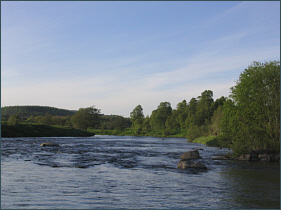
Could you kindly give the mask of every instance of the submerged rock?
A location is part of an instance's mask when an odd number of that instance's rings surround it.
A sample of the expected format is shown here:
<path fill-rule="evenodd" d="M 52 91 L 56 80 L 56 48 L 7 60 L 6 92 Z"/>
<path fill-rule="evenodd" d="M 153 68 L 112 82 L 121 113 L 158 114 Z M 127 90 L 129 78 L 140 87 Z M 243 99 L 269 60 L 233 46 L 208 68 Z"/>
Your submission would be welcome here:
<path fill-rule="evenodd" d="M 186 160 L 180 160 L 177 166 L 178 169 L 182 169 L 193 168 L 203 169 L 207 169 L 207 167 L 203 164 L 199 162 L 195 162 Z"/>
<path fill-rule="evenodd" d="M 241 155 L 238 159 L 238 160 L 249 161 L 251 160 L 251 154 L 243 154 L 245 155 Z"/>
<path fill-rule="evenodd" d="M 258 157 L 259 160 L 265 162 L 269 162 L 270 160 L 270 156 L 267 154 L 259 154 Z"/>
<path fill-rule="evenodd" d="M 182 154 L 183 155 L 179 158 L 183 160 L 197 159 L 201 159 L 200 155 L 199 154 L 198 150 L 193 150 L 195 151 L 188 151 Z"/>
<path fill-rule="evenodd" d="M 248 161 L 254 161 L 271 162 L 280 162 L 280 154 L 276 155 L 276 152 L 275 154 L 270 152 L 271 151 L 261 150 L 256 150 L 258 151 L 254 151 L 250 154 L 245 154 L 238 157 L 237 160 Z"/>
<path fill-rule="evenodd" d="M 60 146 L 58 144 L 51 142 L 45 142 L 47 143 L 43 143 L 39 146 Z"/>
<path fill-rule="evenodd" d="M 230 159 L 226 156 L 216 156 L 211 159 L 213 160 L 228 160 Z"/>

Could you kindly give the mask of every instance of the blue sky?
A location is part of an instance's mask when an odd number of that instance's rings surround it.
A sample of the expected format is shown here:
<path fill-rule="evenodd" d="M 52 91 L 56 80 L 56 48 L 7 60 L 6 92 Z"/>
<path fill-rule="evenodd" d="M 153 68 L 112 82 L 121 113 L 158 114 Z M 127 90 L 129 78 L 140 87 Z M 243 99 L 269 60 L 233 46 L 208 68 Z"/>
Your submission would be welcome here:
<path fill-rule="evenodd" d="M 26 105 L 41 105 L 74 110 L 95 105 L 102 113 L 129 116 L 131 111 L 138 105 L 142 105 L 145 115 L 149 115 L 162 102 L 169 101 L 174 109 L 184 98 L 188 102 L 193 97 L 197 97 L 205 90 L 212 90 L 214 94 L 214 99 L 224 96 L 229 97 L 230 87 L 234 86 L 241 72 L 254 61 L 265 61 L 280 60 L 280 1 L 249 1 L 245 2 L 231 1 L 183 1 L 175 2 L 169 1 L 141 2 L 133 1 L 129 2 L 61 1 L 44 1 L 12 2 L 1 2 L 1 106 Z"/>

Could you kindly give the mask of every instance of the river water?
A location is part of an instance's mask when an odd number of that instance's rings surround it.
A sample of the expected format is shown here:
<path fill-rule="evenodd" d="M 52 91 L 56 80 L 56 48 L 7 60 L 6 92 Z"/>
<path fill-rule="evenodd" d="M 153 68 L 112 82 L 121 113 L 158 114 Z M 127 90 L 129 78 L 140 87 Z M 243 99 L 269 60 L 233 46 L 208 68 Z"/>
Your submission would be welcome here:
<path fill-rule="evenodd" d="M 212 156 L 228 153 L 227 149 L 219 149 L 215 147 L 207 147 L 200 144 L 188 143 L 182 138 L 168 138 L 136 137 L 104 136 L 94 136 L 96 137 L 76 138 L 1 138 L 1 209 L 97 209 L 101 208 L 106 209 L 143 209 L 147 208 L 162 209 L 195 209 L 256 208 L 280 208 L 280 164 L 229 160 L 225 161 L 212 160 Z M 203 148 L 199 152 L 202 159 L 198 160 L 207 166 L 207 170 L 197 170 L 193 169 L 181 170 L 176 168 L 179 158 L 183 153 L 194 148 Z M 42 142 L 51 142 L 58 143 L 61 147 L 39 147 Z"/>

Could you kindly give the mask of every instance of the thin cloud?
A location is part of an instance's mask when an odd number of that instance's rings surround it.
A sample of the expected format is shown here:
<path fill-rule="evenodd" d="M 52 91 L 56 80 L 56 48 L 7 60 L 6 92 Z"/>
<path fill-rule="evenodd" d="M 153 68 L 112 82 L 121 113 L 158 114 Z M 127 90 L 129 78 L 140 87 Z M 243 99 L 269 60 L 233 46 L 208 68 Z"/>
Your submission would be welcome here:
<path fill-rule="evenodd" d="M 135 3 L 129 3 L 123 2 L 121 10 L 116 10 L 117 2 L 108 7 L 109 3 L 95 2 L 76 2 L 64 8 L 64 2 L 43 3 L 37 2 L 34 11 L 30 2 L 18 13 L 19 4 L 5 2 L 1 9 L 5 11 L 2 15 L 2 48 L 1 67 L 2 85 L 1 92 L 2 106 L 11 105 L 46 105 L 69 109 L 75 109 L 94 105 L 106 114 L 116 114 L 127 116 L 139 103 L 143 106 L 145 115 L 149 115 L 162 101 L 169 101 L 175 109 L 178 102 L 199 96 L 206 89 L 214 91 L 214 99 L 223 96 L 228 96 L 230 87 L 234 85 L 240 73 L 254 61 L 261 61 L 279 59 L 280 53 L 280 3 L 268 2 L 237 2 L 208 2 L 208 8 L 204 8 L 204 2 L 174 2 L 161 3 L 161 9 L 157 7 L 158 3 L 138 2 L 139 7 L 134 7 Z M 93 8 L 97 13 L 89 13 Z M 139 16 L 145 11 L 147 16 Z M 127 14 L 126 7 L 131 9 Z M 9 10 L 5 5 L 10 5 Z"/>

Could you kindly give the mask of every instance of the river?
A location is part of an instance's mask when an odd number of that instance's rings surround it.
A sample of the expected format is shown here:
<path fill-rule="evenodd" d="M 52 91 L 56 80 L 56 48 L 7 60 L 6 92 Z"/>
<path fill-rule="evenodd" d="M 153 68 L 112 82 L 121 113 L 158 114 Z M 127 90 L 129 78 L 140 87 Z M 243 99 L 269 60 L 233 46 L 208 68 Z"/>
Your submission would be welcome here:
<path fill-rule="evenodd" d="M 89 209 L 145 209 L 149 208 L 160 209 L 224 209 L 229 208 L 236 209 L 267 208 L 280 209 L 280 164 L 229 160 L 212 160 L 212 156 L 228 153 L 227 149 L 221 149 L 194 143 L 188 143 L 182 138 L 160 138 L 146 137 L 94 136 L 96 137 L 67 138 L 1 138 L 1 209 Z M 179 158 L 183 153 L 194 148 L 203 148 L 199 152 L 202 159 L 198 160 L 207 166 L 207 170 L 197 170 L 193 169 L 181 170 L 176 168 Z M 51 142 L 58 143 L 61 147 L 39 147 L 42 142 Z"/>

